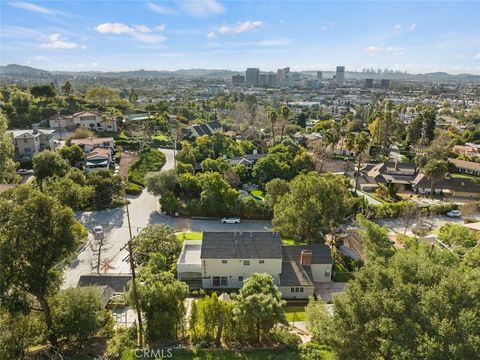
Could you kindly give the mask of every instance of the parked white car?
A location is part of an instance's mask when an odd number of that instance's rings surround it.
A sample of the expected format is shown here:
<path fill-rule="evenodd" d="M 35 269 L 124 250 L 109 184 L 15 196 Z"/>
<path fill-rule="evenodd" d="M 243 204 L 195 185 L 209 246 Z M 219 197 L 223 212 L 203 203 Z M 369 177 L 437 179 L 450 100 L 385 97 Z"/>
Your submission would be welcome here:
<path fill-rule="evenodd" d="M 239 224 L 240 222 L 240 218 L 238 217 L 225 217 L 221 219 L 221 222 L 224 224 Z"/>
<path fill-rule="evenodd" d="M 103 230 L 104 231 L 102 226 L 96 226 L 95 228 L 94 226 L 93 233 L 97 235 L 103 234 Z"/>
<path fill-rule="evenodd" d="M 32 175 L 34 173 L 33 170 L 22 169 L 18 169 L 20 170 L 17 170 L 17 174 L 22 175 Z"/>
<path fill-rule="evenodd" d="M 448 212 L 445 214 L 449 217 L 453 218 L 457 218 L 461 216 L 461 212 L 458 210 L 453 210 Z"/>

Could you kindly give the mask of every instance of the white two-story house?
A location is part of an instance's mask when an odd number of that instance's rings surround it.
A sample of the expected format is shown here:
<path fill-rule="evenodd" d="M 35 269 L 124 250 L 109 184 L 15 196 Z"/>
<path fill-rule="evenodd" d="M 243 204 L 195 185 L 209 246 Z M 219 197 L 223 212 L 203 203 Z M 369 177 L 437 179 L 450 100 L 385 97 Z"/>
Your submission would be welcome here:
<path fill-rule="evenodd" d="M 32 157 L 36 153 L 43 150 L 48 149 L 54 149 L 55 145 L 53 137 L 55 130 L 47 129 L 39 129 L 35 129 L 17 130 L 8 130 L 7 133 L 11 134 L 13 143 L 15 148 L 15 157 Z"/>
<path fill-rule="evenodd" d="M 178 278 L 188 283 L 193 287 L 197 286 L 206 289 L 240 289 L 243 285 L 243 281 L 253 273 L 267 273 L 271 275 L 279 288 L 284 298 L 307 298 L 314 295 L 316 283 L 330 282 L 333 262 L 328 246 L 323 244 L 290 246 L 282 245 L 280 237 L 277 233 L 267 232 L 204 232 L 202 241 L 185 241 L 177 265 Z"/>
<path fill-rule="evenodd" d="M 49 119 L 49 124 L 50 128 L 54 129 L 67 130 L 71 131 L 80 127 L 87 128 L 99 132 L 117 132 L 117 122 L 116 118 L 107 114 L 102 114 L 97 111 L 81 111 L 83 112 L 78 112 L 72 115 L 57 115 Z"/>

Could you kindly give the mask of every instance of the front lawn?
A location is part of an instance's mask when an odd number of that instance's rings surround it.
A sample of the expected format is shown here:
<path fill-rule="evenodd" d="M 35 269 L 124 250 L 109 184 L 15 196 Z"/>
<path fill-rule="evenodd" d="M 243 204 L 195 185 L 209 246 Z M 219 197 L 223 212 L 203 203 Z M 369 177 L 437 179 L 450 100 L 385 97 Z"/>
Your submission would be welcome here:
<path fill-rule="evenodd" d="M 199 231 L 189 231 L 187 232 L 177 233 L 176 235 L 178 239 L 182 240 L 202 240 L 203 238 L 203 232 Z"/>
<path fill-rule="evenodd" d="M 285 313 L 287 321 L 290 322 L 305 321 L 305 308 L 304 306 L 286 305 L 284 311 L 285 309 Z"/>
<path fill-rule="evenodd" d="M 145 175 L 150 172 L 160 171 L 166 161 L 165 155 L 159 150 L 149 148 L 140 153 L 140 157 L 134 164 L 130 166 L 128 173 L 129 181 L 145 187 Z"/>

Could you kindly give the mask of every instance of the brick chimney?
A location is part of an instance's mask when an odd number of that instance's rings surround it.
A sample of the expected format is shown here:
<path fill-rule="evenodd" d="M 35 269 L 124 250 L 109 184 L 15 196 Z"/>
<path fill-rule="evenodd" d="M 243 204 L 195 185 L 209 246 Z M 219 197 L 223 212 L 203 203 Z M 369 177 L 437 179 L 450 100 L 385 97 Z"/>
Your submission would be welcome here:
<path fill-rule="evenodd" d="M 300 262 L 302 266 L 310 266 L 312 261 L 312 254 L 311 250 L 301 250 L 300 258 Z"/>

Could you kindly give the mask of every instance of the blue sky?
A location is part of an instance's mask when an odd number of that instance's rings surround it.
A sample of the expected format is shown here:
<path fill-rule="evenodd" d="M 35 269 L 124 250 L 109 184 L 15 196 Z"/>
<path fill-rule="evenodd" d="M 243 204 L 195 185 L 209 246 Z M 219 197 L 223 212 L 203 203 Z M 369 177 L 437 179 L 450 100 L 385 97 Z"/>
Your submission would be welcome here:
<path fill-rule="evenodd" d="M 463 2 L 429 1 L 416 2 L 372 1 L 338 2 L 316 1 L 230 1 L 208 0 L 172 1 L 1 1 L 0 61 L 2 65 L 16 63 L 51 70 L 109 70 L 209 68 L 243 70 L 247 67 L 260 67 L 263 71 L 289 66 L 294 70 L 334 70 L 336 65 L 345 65 L 348 70 L 360 70 L 365 67 L 384 68 L 413 72 L 447 71 L 453 73 L 467 72 L 480 74 L 480 1 Z"/>

